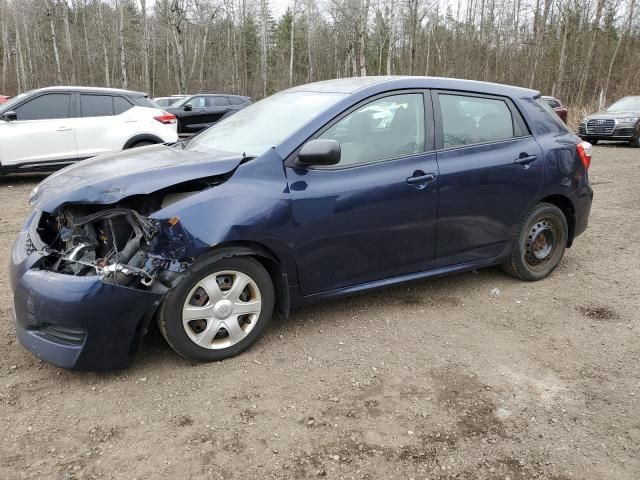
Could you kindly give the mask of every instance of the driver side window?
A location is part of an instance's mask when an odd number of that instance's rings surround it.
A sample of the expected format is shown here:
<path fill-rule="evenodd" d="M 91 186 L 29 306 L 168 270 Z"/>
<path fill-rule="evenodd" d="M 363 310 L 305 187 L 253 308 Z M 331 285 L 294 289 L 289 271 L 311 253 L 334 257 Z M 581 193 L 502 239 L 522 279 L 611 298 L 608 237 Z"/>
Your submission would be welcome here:
<path fill-rule="evenodd" d="M 423 95 L 417 93 L 390 96 L 375 100 L 365 105 L 343 118 L 318 137 L 322 139 L 332 139 L 338 141 L 341 146 L 341 159 L 337 167 L 370 163 L 417 154 L 425 151 L 425 125 Z"/>
<path fill-rule="evenodd" d="M 205 106 L 205 97 L 194 97 L 188 102 L 187 103 L 191 104 L 192 108 L 204 108 Z"/>

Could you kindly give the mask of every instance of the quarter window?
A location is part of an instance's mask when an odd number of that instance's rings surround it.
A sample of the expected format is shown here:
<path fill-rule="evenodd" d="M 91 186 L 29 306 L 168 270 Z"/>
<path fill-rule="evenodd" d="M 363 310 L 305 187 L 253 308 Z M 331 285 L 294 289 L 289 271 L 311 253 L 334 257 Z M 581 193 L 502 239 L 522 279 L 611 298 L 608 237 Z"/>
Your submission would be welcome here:
<path fill-rule="evenodd" d="M 127 111 L 132 108 L 132 104 L 129 101 L 122 97 L 114 96 L 113 101 L 114 115 L 118 115 Z"/>
<path fill-rule="evenodd" d="M 439 101 L 441 110 L 444 148 L 448 148 L 507 139 L 522 135 L 515 124 L 511 111 L 505 101 L 497 99 L 445 94 L 439 94 Z"/>
<path fill-rule="evenodd" d="M 109 116 L 113 115 L 113 109 L 112 96 L 104 95 L 87 95 L 84 94 L 80 95 L 81 115 L 83 117 L 92 117 Z"/>
<path fill-rule="evenodd" d="M 52 94 L 41 95 L 16 108 L 17 120 L 39 120 L 50 119 L 69 118 L 70 106 L 70 94 L 56 93 Z"/>
<path fill-rule="evenodd" d="M 229 99 L 232 105 L 241 105 L 244 103 L 245 103 L 243 99 L 239 97 L 229 97 Z"/>
<path fill-rule="evenodd" d="M 340 143 L 342 154 L 338 166 L 344 166 L 369 163 L 416 154 L 425 151 L 425 130 L 423 94 L 404 94 L 386 97 L 367 104 L 342 119 L 322 134 L 319 138 L 326 139 L 334 139 Z"/>

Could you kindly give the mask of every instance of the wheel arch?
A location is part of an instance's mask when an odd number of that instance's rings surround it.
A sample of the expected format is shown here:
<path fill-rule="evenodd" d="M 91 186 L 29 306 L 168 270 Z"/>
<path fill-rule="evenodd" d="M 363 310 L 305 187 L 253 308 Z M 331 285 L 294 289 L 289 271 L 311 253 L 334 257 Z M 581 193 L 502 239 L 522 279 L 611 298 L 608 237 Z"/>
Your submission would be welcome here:
<path fill-rule="evenodd" d="M 164 143 L 164 140 L 157 136 L 152 134 L 137 134 L 130 138 L 124 145 L 122 149 L 125 150 L 133 147 L 137 143 L 141 142 L 145 142 Z"/>
<path fill-rule="evenodd" d="M 549 203 L 559 208 L 563 213 L 567 222 L 568 228 L 567 247 L 571 247 L 574 239 L 576 224 L 576 215 L 575 208 L 571 199 L 564 195 L 558 194 L 552 194 L 539 200 L 540 203 Z"/>
<path fill-rule="evenodd" d="M 267 271 L 273 282 L 275 293 L 275 311 L 284 318 L 288 318 L 291 306 L 291 302 L 289 288 L 288 276 L 280 260 L 275 253 L 265 246 L 259 243 L 250 241 L 234 241 L 215 246 L 200 256 L 197 260 L 206 259 L 215 261 L 216 260 L 237 256 L 248 256 L 253 258 L 261 264 Z"/>

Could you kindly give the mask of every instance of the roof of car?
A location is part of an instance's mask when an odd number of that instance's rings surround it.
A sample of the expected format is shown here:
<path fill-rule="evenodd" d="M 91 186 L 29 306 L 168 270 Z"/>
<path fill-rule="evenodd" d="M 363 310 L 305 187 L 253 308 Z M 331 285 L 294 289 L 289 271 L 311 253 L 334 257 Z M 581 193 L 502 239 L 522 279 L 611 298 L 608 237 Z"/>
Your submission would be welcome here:
<path fill-rule="evenodd" d="M 74 91 L 90 93 L 112 93 L 123 94 L 136 97 L 143 96 L 147 96 L 144 92 L 129 90 L 113 88 L 96 87 L 78 86 L 51 86 L 32 90 L 32 92 L 59 91 Z"/>
<path fill-rule="evenodd" d="M 498 93 L 521 96 L 538 96 L 539 92 L 525 88 L 501 84 L 471 80 L 437 77 L 413 76 L 370 76 L 366 77 L 354 77 L 322 81 L 294 87 L 286 91 L 290 92 L 301 91 L 351 94 L 366 88 L 376 86 L 380 87 L 386 85 L 392 88 L 438 88 L 493 93 Z"/>

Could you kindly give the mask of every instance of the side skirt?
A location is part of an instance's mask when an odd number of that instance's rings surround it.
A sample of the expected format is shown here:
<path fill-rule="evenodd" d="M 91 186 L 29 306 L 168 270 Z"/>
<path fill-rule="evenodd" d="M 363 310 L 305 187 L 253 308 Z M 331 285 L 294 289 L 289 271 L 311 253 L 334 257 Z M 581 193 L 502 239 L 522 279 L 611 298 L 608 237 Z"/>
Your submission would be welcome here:
<path fill-rule="evenodd" d="M 329 291 L 314 294 L 303 297 L 305 304 L 311 304 L 322 300 L 338 298 L 355 294 L 367 291 L 380 289 L 393 286 L 404 283 L 443 276 L 501 264 L 505 258 L 502 254 L 496 257 L 444 267 L 437 268 L 426 271 L 395 277 L 375 281 Z"/>

